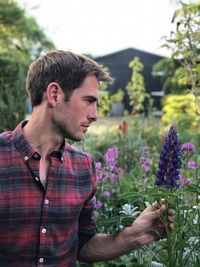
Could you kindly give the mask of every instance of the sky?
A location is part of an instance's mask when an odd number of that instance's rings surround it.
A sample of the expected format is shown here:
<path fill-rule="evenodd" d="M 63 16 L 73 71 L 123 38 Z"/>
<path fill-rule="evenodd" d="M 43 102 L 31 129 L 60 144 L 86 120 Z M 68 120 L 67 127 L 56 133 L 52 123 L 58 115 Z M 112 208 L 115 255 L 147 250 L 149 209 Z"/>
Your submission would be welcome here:
<path fill-rule="evenodd" d="M 35 17 L 38 23 L 45 33 L 53 42 L 57 49 L 71 50 L 73 52 L 89 54 L 96 57 L 119 51 L 130 47 L 156 54 L 166 56 L 170 55 L 170 51 L 160 48 L 163 43 L 163 36 L 169 36 L 170 32 L 174 29 L 175 25 L 171 22 L 174 12 L 178 7 L 169 0 L 55 0 L 18 0 L 19 4 L 27 10 L 27 14 Z"/>

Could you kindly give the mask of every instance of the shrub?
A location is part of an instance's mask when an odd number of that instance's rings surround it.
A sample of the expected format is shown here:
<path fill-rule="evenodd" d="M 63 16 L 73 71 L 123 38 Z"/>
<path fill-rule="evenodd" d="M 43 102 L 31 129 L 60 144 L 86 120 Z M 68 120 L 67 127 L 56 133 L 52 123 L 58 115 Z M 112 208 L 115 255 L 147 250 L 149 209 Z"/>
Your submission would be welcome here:
<path fill-rule="evenodd" d="M 12 52 L 9 52 L 5 54 L 0 54 L 0 122 L 1 120 L 0 128 L 0 132 L 13 129 L 25 116 L 26 106 L 26 99 L 27 97 L 24 84 L 25 80 L 25 65 L 20 57 Z"/>
<path fill-rule="evenodd" d="M 195 96 L 192 94 L 181 95 L 177 95 L 171 94 L 172 95 L 167 95 L 163 100 L 163 105 L 164 103 L 163 110 L 163 114 L 162 121 L 167 124 L 175 124 L 182 128 L 185 128 L 186 124 L 188 128 L 188 126 L 195 126 L 199 123 L 200 119 L 197 115 L 196 113 Z"/>

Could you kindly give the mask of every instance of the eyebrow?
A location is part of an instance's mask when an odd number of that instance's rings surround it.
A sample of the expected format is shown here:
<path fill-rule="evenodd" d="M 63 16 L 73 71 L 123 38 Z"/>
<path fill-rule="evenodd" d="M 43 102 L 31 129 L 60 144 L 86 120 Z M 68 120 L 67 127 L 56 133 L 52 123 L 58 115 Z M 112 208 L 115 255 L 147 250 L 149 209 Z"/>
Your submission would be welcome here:
<path fill-rule="evenodd" d="M 96 102 L 98 102 L 98 98 L 92 95 L 87 95 L 89 96 L 83 96 L 84 99 Z"/>

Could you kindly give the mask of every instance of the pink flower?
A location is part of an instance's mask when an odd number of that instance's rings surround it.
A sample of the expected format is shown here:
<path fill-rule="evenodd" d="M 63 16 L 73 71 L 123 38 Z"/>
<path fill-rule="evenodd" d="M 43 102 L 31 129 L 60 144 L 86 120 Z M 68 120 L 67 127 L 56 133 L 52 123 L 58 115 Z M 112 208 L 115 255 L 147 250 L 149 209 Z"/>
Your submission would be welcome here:
<path fill-rule="evenodd" d="M 196 162 L 195 161 L 191 161 L 190 163 L 189 161 L 187 165 L 189 169 L 196 169 L 197 165 L 196 167 Z"/>
<path fill-rule="evenodd" d="M 188 157 L 192 156 L 194 154 L 195 150 L 195 146 L 191 143 L 183 143 L 181 149 L 182 147 L 183 155 L 184 155 Z"/>
<path fill-rule="evenodd" d="M 150 169 L 149 165 L 143 164 L 140 165 L 142 169 L 146 172 L 148 172 Z"/>
<path fill-rule="evenodd" d="M 142 147 L 143 154 L 144 153 L 148 153 L 150 151 L 150 147 L 146 146 Z"/>
<path fill-rule="evenodd" d="M 103 193 L 104 196 L 109 198 L 111 194 L 111 192 L 107 190 L 106 189 Z"/>
<path fill-rule="evenodd" d="M 146 172 L 148 172 L 150 169 L 150 159 L 146 157 L 142 156 L 141 158 L 140 156 L 140 167 Z"/>
<path fill-rule="evenodd" d="M 96 162 L 96 165 L 95 166 L 97 170 L 100 169 L 102 165 L 101 162 Z"/>
<path fill-rule="evenodd" d="M 97 200 L 95 207 L 96 209 L 100 209 L 102 207 L 103 203 L 99 200 Z"/>
<path fill-rule="evenodd" d="M 118 156 L 118 148 L 116 147 L 110 147 L 112 148 L 108 148 L 104 156 L 104 160 L 109 164 L 115 164 L 117 160 Z"/>
<path fill-rule="evenodd" d="M 180 183 L 181 185 L 190 184 L 192 183 L 192 180 L 187 180 L 184 175 L 180 175 L 179 178 Z"/>

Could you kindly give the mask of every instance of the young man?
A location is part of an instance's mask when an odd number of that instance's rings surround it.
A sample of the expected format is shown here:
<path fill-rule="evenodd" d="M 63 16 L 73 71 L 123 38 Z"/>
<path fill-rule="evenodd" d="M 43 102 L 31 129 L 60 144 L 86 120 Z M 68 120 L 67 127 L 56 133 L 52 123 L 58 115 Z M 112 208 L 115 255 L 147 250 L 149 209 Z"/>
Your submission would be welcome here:
<path fill-rule="evenodd" d="M 14 131 L 2 133 L 0 137 L 0 267 L 32 267 L 36 266 L 57 267 L 75 267 L 77 258 L 86 261 L 99 261 L 108 260 L 119 256 L 137 247 L 153 241 L 163 234 L 163 226 L 160 219 L 165 212 L 165 205 L 159 207 L 155 202 L 151 207 L 144 210 L 131 226 L 116 234 L 95 234 L 95 219 L 93 210 L 96 188 L 96 180 L 94 162 L 88 154 L 82 152 L 66 143 L 65 139 L 82 140 L 90 124 L 97 119 L 98 113 L 97 108 L 99 97 L 99 83 L 112 81 L 109 76 L 98 64 L 86 57 L 69 52 L 61 51 L 51 51 L 31 64 L 27 77 L 27 85 L 33 109 L 30 119 L 19 124 Z M 173 214 L 168 215 L 169 228 L 173 229 Z"/>

